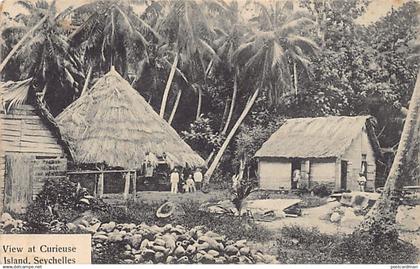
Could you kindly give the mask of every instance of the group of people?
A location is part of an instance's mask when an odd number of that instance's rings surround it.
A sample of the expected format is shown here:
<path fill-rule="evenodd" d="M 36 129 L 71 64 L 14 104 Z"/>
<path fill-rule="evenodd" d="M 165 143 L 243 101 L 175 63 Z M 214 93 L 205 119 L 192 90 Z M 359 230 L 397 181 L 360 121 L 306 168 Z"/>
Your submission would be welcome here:
<path fill-rule="evenodd" d="M 192 173 L 193 172 L 186 173 L 186 178 L 185 175 L 179 169 L 175 168 L 171 171 L 170 177 L 171 189 L 171 193 L 175 193 L 182 192 L 184 193 L 189 192 L 196 192 L 196 191 L 201 189 L 202 184 L 203 180 L 203 176 L 202 172 L 200 168 L 196 168 L 194 172 Z"/>

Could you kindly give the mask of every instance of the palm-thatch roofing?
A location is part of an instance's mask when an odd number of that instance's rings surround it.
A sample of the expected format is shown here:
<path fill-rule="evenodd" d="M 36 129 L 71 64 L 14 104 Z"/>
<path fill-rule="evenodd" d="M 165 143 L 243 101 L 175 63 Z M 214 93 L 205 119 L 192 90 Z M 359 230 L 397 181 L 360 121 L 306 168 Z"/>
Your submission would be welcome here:
<path fill-rule="evenodd" d="M 35 113 L 39 116 L 41 120 L 47 127 L 52 133 L 57 140 L 57 142 L 63 149 L 66 156 L 68 160 L 73 161 L 73 152 L 72 152 L 68 141 L 63 137 L 57 124 L 53 116 L 39 98 L 36 97 L 30 86 L 33 79 L 30 78 L 22 81 L 14 81 L 0 82 L 0 112 L 6 114 L 10 111 L 15 107 L 26 104 L 32 105 L 35 109 Z"/>
<path fill-rule="evenodd" d="M 71 142 L 71 146 L 74 150 L 75 162 L 81 164 L 105 163 L 112 167 L 122 167 L 128 169 L 140 168 L 148 152 L 161 156 L 166 155 L 166 159 L 171 166 L 186 166 L 201 166 L 205 164 L 204 160 L 185 143 L 174 129 L 156 113 L 153 109 L 136 90 L 113 69 L 97 81 L 94 86 L 68 107 L 60 114 L 56 118 L 62 132 Z"/>
<path fill-rule="evenodd" d="M 367 134 L 377 156 L 380 156 L 380 149 L 378 141 L 375 135 L 371 121 L 371 116 L 332 116 L 328 117 L 304 118 L 288 119 L 263 145 L 256 153 L 254 157 L 273 157 L 296 158 L 321 158 L 338 157 L 344 154 L 351 144 L 354 139 L 359 135 L 364 127 L 366 127 Z"/>

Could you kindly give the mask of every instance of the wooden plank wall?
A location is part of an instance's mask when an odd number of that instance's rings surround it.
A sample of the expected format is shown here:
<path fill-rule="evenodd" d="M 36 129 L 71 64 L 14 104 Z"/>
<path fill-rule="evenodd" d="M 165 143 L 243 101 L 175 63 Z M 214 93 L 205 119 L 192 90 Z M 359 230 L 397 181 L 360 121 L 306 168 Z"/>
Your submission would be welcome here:
<path fill-rule="evenodd" d="M 12 189 L 5 190 L 6 180 L 5 174 L 9 168 L 6 164 L 5 160 L 6 156 L 17 154 L 21 153 L 32 158 L 31 173 L 31 182 L 29 182 L 34 189 L 31 193 L 31 198 L 35 196 L 40 191 L 45 180 L 54 178 L 58 179 L 64 177 L 67 166 L 67 161 L 63 149 L 57 142 L 57 140 L 40 117 L 37 115 L 34 107 L 30 105 L 22 105 L 5 113 L 0 107 L 0 127 L 1 131 L 0 136 L 1 137 L 0 144 L 0 212 L 7 208 L 4 204 L 7 204 L 5 194 L 6 191 L 12 191 Z M 11 169 L 16 169 L 12 166 Z"/>
<path fill-rule="evenodd" d="M 6 175 L 5 186 L 5 210 L 9 212 L 13 212 L 21 214 L 25 212 L 27 206 L 32 199 L 32 163 L 34 158 L 35 157 L 20 153 L 8 155 L 6 157 L 6 167 L 8 167 Z"/>
<path fill-rule="evenodd" d="M 43 159 L 36 158 L 33 163 L 33 178 L 32 176 L 33 184 L 32 182 L 33 188 L 33 199 L 35 199 L 36 195 L 41 191 L 45 181 L 50 180 L 55 180 L 64 179 L 66 176 L 67 162 L 67 158 L 56 157 L 58 158 L 41 158 Z"/>

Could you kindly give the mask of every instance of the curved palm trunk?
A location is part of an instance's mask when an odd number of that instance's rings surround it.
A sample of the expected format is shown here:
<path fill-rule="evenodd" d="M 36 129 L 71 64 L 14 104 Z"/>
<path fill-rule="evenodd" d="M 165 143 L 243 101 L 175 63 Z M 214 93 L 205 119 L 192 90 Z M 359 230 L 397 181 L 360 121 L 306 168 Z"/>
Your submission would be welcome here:
<path fill-rule="evenodd" d="M 166 84 L 166 85 L 162 99 L 160 110 L 160 112 L 159 114 L 162 119 L 164 116 L 167 100 L 169 93 L 170 88 L 174 77 L 178 62 L 179 58 L 179 53 L 177 53 L 175 57 L 174 61 L 171 68 L 167 83 Z"/>
<path fill-rule="evenodd" d="M 87 91 L 88 86 L 92 73 L 92 65 L 90 65 L 88 71 L 85 81 L 84 85 L 82 89 L 81 95 L 80 95 L 81 97 L 84 93 L 85 95 L 86 89 Z"/>
<path fill-rule="evenodd" d="M 198 87 L 198 101 L 196 115 L 196 119 L 197 121 L 200 117 L 202 104 L 202 91 L 201 87 Z"/>
<path fill-rule="evenodd" d="M 259 93 L 259 89 L 257 89 L 254 93 L 249 101 L 246 105 L 243 111 L 235 124 L 229 133 L 226 139 L 218 152 L 206 173 L 205 172 L 204 179 L 204 184 L 208 184 L 211 177 L 220 161 L 220 160 L 229 144 L 234 135 L 241 124 L 251 109 Z"/>
<path fill-rule="evenodd" d="M 224 127 L 221 133 L 222 134 L 224 135 L 227 131 L 230 124 L 230 122 L 232 118 L 234 110 L 238 88 L 237 83 L 237 74 L 235 73 L 234 79 L 234 83 L 232 99 L 228 116 Z"/>
<path fill-rule="evenodd" d="M 181 88 L 180 90 L 178 90 L 175 102 L 169 119 L 168 122 L 170 124 L 171 124 L 176 113 L 179 103 L 182 92 Z"/>
<path fill-rule="evenodd" d="M 19 49 L 24 43 L 32 34 L 35 30 L 36 30 L 45 22 L 48 17 L 48 15 L 45 15 L 33 28 L 24 35 L 21 39 L 13 48 L 2 62 L 0 65 L 0 73 L 1 73 L 8 62 L 11 58 Z"/>
<path fill-rule="evenodd" d="M 228 98 L 225 103 L 222 117 L 219 129 L 220 134 L 224 128 L 227 118 L 229 110 L 229 108 L 231 104 L 231 100 L 232 99 Z"/>
<path fill-rule="evenodd" d="M 293 65 L 294 79 L 295 95 L 299 94 L 298 93 L 298 85 L 297 70 L 296 62 L 294 60 Z"/>
<path fill-rule="evenodd" d="M 418 164 L 419 160 L 420 132 L 420 71 L 417 77 L 416 85 L 410 103 L 402 134 L 396 155 L 382 193 L 380 197 L 370 211 L 366 216 L 361 224 L 354 232 L 357 234 L 370 235 L 375 234 L 376 238 L 380 237 L 388 239 L 397 239 L 398 233 L 395 226 L 397 210 L 399 205 L 399 201 L 403 185 L 406 179 L 410 177 L 408 169 L 411 165 Z M 415 170 L 411 177 L 419 176 L 419 169 L 414 167 Z"/>

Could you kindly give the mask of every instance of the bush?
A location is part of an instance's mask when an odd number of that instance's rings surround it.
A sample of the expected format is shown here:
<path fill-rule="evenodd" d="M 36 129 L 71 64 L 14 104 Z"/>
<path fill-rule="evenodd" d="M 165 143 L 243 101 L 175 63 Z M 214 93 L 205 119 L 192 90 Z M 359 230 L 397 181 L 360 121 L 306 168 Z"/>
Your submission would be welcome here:
<path fill-rule="evenodd" d="M 321 184 L 314 186 L 311 191 L 314 195 L 321 197 L 325 197 L 331 195 L 332 192 L 331 191 L 328 187 L 328 186 L 324 184 Z"/>
<path fill-rule="evenodd" d="M 418 250 L 415 246 L 400 240 L 396 241 L 388 240 L 384 240 L 381 242 L 374 242 L 365 237 L 361 237 L 356 235 L 329 235 L 321 233 L 315 228 L 305 228 L 297 226 L 288 226 L 281 229 L 281 239 L 277 240 L 279 260 L 288 263 L 339 263 L 337 264 L 348 263 L 356 264 L 367 263 L 395 264 L 402 263 L 416 263 L 418 255 Z"/>
<path fill-rule="evenodd" d="M 73 182 L 70 179 L 66 178 L 65 179 L 55 180 L 47 180 L 34 202 L 30 204 L 24 218 L 35 233 L 40 232 L 47 232 L 49 223 L 54 220 L 66 223 L 78 217 L 83 211 L 90 210 L 97 212 L 109 210 L 109 206 L 101 200 L 89 196 L 86 190 L 82 188 L 78 188 L 77 183 Z"/>

